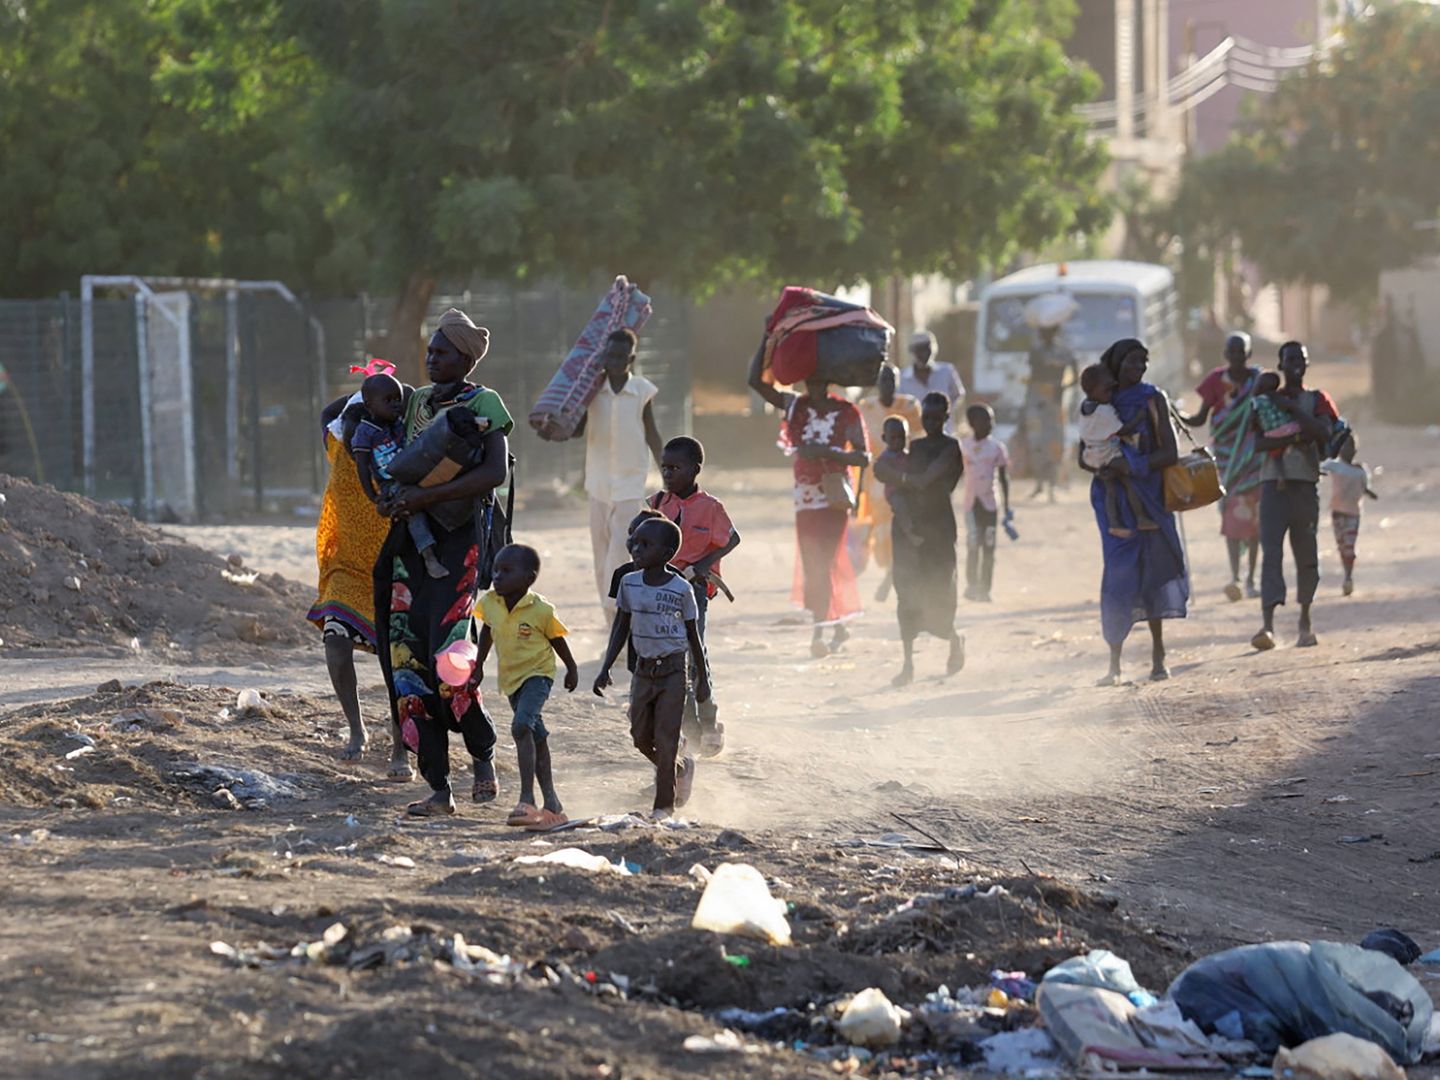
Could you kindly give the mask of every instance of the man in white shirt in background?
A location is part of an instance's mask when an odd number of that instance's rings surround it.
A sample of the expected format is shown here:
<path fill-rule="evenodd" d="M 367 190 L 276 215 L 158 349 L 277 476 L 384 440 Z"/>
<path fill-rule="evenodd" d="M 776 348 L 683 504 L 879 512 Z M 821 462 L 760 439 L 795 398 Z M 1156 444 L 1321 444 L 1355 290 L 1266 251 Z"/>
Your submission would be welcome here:
<path fill-rule="evenodd" d="M 653 413 L 653 401 L 658 391 L 653 382 L 632 372 L 638 341 L 634 331 L 624 328 L 610 334 L 602 360 L 606 377 L 575 433 L 586 438 L 585 485 L 590 507 L 590 524 L 597 591 L 608 619 L 613 619 L 616 606 L 608 593 L 613 570 L 630 560 L 626 545 L 628 525 L 641 508 L 646 495 L 649 462 L 653 458 L 658 468 L 663 444 Z"/>
<path fill-rule="evenodd" d="M 934 334 L 927 330 L 917 330 L 912 336 L 909 347 L 913 363 L 902 371 L 897 392 L 921 401 L 931 392 L 940 392 L 949 399 L 951 420 L 947 421 L 944 431 L 946 435 L 953 435 L 954 418 L 960 414 L 960 406 L 965 396 L 965 387 L 956 368 L 950 363 L 937 361 L 938 343 Z"/>

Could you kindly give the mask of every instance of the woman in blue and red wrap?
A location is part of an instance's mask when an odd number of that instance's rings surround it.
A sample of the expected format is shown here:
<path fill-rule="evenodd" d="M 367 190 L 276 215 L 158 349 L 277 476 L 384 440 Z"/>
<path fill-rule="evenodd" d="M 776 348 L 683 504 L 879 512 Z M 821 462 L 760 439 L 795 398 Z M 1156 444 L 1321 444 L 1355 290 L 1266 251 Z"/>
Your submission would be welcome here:
<path fill-rule="evenodd" d="M 1110 667 L 1100 686 L 1120 683 L 1122 645 L 1136 622 L 1147 621 L 1152 637 L 1152 680 L 1168 679 L 1162 625 L 1164 619 L 1185 618 L 1189 594 L 1188 570 L 1175 516 L 1164 504 L 1163 470 L 1179 459 L 1169 400 L 1161 389 L 1144 380 L 1149 350 L 1137 339 L 1121 339 L 1110 346 L 1100 360 L 1118 382 L 1111 402 L 1124 423 L 1141 416 L 1137 446 L 1121 445 L 1126 467 L 1145 511 L 1160 528 L 1140 530 L 1127 500 L 1119 500 L 1120 522 L 1108 521 L 1104 484 L 1098 475 L 1092 482 L 1091 499 L 1101 538 L 1104 564 L 1100 603 L 1103 636 L 1110 649 Z M 1112 525 L 1130 533 L 1124 537 L 1112 534 Z"/>

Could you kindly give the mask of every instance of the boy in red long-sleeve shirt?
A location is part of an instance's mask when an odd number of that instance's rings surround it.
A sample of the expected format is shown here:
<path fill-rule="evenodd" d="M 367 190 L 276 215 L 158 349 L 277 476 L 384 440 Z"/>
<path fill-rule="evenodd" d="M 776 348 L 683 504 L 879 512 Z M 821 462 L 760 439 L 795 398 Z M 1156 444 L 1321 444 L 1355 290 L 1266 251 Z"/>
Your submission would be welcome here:
<path fill-rule="evenodd" d="M 661 474 L 666 489 L 652 496 L 646 504 L 677 524 L 681 532 L 681 546 L 671 562 L 692 584 L 698 609 L 697 628 L 703 642 L 705 633 L 708 604 L 718 591 L 710 576 L 719 577 L 720 561 L 740 544 L 740 538 L 722 502 L 698 487 L 698 477 L 704 465 L 704 449 L 700 441 L 687 437 L 677 437 L 666 443 L 661 456 Z M 709 701 L 698 702 L 692 711 L 687 702 L 687 726 L 698 727 L 698 742 L 703 756 L 715 756 L 724 749 L 724 732 L 712 691 Z"/>

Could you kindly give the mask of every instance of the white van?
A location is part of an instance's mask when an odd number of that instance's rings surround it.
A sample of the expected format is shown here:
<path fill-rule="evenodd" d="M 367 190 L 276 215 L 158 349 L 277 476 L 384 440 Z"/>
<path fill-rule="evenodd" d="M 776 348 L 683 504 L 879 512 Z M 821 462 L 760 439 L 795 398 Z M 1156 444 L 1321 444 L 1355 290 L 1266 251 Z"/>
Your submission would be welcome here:
<path fill-rule="evenodd" d="M 1060 329 L 1058 338 L 1074 352 L 1080 369 L 1096 362 L 1112 342 L 1129 336 L 1142 340 L 1151 352 L 1147 379 L 1172 394 L 1184 388 L 1185 364 L 1178 295 L 1171 271 L 1161 265 L 1117 260 L 1088 260 L 1032 266 L 993 282 L 981 293 L 972 385 L 973 399 L 989 402 L 997 413 L 997 430 L 1007 437 L 1019 420 L 1028 374 L 1028 351 L 1036 341 L 1035 331 L 1025 322 L 1024 309 L 1031 298 L 1061 290 L 1072 295 L 1079 309 Z M 1065 403 L 1067 418 L 1072 416 L 1078 387 L 1070 389 Z"/>

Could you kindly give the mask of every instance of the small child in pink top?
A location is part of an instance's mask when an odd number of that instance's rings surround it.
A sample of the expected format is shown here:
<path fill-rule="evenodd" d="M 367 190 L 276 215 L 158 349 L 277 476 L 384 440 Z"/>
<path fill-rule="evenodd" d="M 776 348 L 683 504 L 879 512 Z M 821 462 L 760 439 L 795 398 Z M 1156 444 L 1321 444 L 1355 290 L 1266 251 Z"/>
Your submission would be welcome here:
<path fill-rule="evenodd" d="M 987 404 L 974 404 L 967 409 L 966 414 L 972 433 L 959 439 L 964 468 L 960 508 L 964 515 L 967 529 L 966 599 L 990 602 L 999 516 L 995 488 L 998 477 L 1005 517 L 1010 517 L 1008 471 L 1008 453 L 1004 444 L 993 436 L 994 412 Z"/>

